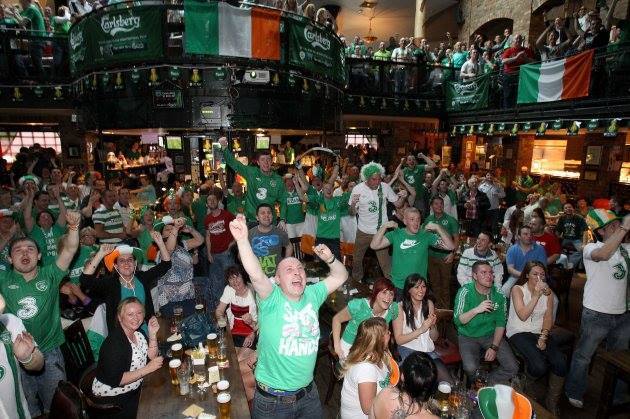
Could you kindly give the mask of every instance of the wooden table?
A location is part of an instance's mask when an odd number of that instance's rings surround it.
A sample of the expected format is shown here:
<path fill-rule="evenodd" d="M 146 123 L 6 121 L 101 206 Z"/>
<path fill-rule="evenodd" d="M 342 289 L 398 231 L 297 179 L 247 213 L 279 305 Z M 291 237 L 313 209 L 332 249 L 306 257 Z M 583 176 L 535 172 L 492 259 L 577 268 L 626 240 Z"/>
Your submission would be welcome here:
<path fill-rule="evenodd" d="M 630 350 L 623 350 L 621 351 L 606 352 L 608 351 L 598 352 L 598 355 L 605 364 L 604 379 L 602 385 L 600 400 L 597 413 L 597 419 L 604 419 L 612 415 L 630 411 L 630 403 L 623 403 L 620 405 L 613 406 L 614 392 L 617 379 L 623 379 L 630 384 Z"/>
<path fill-rule="evenodd" d="M 149 375 L 144 379 L 138 411 L 138 417 L 155 418 L 185 418 L 181 413 L 193 403 L 201 407 L 207 413 L 219 416 L 216 396 L 209 387 L 203 396 L 198 395 L 196 384 L 190 386 L 191 390 L 190 394 L 186 396 L 179 396 L 179 387 L 171 384 L 168 366 L 168 358 L 164 360 L 163 368 Z M 226 369 L 220 369 L 221 378 L 229 381 L 230 385 L 229 392 L 231 396 L 231 419 L 251 418 L 245 391 L 240 372 L 238 360 L 232 337 L 228 329 L 224 334 L 227 347 L 230 366 Z M 158 341 L 163 342 L 168 334 L 168 319 L 160 318 L 160 331 L 158 335 Z"/>
<path fill-rule="evenodd" d="M 533 399 L 528 397 L 529 400 L 532 406 L 533 411 L 535 412 L 536 416 L 537 419 L 554 419 L 555 417 L 552 413 Z"/>

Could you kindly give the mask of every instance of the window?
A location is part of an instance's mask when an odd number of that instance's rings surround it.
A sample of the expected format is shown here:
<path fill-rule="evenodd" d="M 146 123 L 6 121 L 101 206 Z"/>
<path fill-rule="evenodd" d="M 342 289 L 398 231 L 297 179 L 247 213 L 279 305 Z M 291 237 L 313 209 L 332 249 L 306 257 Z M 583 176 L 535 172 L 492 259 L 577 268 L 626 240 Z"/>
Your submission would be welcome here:
<path fill-rule="evenodd" d="M 346 145 L 361 145 L 365 144 L 374 148 L 377 149 L 378 146 L 377 141 L 377 135 L 350 134 L 345 135 L 346 141 Z"/>
<path fill-rule="evenodd" d="M 11 163 L 15 160 L 15 156 L 19 153 L 21 147 L 29 147 L 36 143 L 40 144 L 42 148 L 53 148 L 57 153 L 61 153 L 61 147 L 59 134 L 56 132 L 45 131 L 47 132 L 31 132 L 23 131 L 19 132 L 9 131 L 0 131 L 0 150 L 2 157 Z"/>

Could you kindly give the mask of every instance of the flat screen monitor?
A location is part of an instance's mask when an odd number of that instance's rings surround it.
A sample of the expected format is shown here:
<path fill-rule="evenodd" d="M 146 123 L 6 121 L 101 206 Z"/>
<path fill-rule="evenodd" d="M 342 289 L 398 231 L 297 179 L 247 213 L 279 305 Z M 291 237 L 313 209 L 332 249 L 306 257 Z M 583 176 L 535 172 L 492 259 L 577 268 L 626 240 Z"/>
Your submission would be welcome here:
<path fill-rule="evenodd" d="M 256 136 L 256 149 L 260 150 L 263 149 L 269 149 L 270 145 L 270 137 L 268 136 Z"/>
<path fill-rule="evenodd" d="M 166 148 L 170 150 L 182 150 L 182 137 L 180 136 L 166 136 Z"/>

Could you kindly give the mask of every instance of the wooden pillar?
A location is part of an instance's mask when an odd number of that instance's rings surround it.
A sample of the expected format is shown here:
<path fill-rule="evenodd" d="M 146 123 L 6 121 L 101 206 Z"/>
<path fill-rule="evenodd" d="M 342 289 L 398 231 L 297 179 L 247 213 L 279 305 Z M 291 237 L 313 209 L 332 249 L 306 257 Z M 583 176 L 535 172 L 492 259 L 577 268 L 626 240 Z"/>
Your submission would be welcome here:
<path fill-rule="evenodd" d="M 416 0 L 414 23 L 414 38 L 423 38 L 424 34 L 425 14 L 426 6 L 425 4 L 427 0 Z"/>

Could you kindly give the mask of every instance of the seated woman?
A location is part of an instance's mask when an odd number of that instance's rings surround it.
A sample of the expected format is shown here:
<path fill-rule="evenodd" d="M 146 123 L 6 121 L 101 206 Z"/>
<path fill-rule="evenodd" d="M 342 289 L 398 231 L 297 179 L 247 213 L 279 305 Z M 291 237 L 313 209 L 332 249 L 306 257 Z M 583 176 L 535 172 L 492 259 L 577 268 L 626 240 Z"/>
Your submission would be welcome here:
<path fill-rule="evenodd" d="M 525 266 L 518 281 L 511 291 L 511 301 L 506 329 L 506 335 L 510 342 L 525 359 L 527 370 L 534 377 L 541 377 L 549 371 L 549 385 L 546 401 L 547 408 L 557 416 L 557 407 L 559 398 L 562 392 L 567 369 L 567 360 L 550 331 L 553 326 L 554 295 L 545 281 L 546 275 L 546 267 L 538 261 L 530 261 Z"/>
<path fill-rule="evenodd" d="M 253 290 L 246 283 L 242 272 L 236 265 L 226 269 L 225 276 L 228 283 L 225 288 L 215 312 L 216 319 L 223 318 L 227 314 L 228 322 L 237 353 L 241 373 L 248 400 L 253 400 L 256 383 L 253 372 L 253 366 L 257 360 L 256 347 L 258 326 L 257 321 L 257 311 L 255 298 Z"/>
<path fill-rule="evenodd" d="M 101 348 L 95 378 L 92 384 L 92 391 L 94 395 L 105 399 L 105 403 L 116 405 L 122 409 L 118 412 L 114 413 L 107 411 L 97 417 L 112 418 L 135 418 L 137 414 L 141 386 L 144 377 L 162 367 L 163 359 L 158 353 L 157 333 L 160 328 L 156 317 L 151 317 L 148 323 L 148 339 L 141 330 L 145 316 L 145 310 L 143 304 L 135 297 L 129 297 L 122 300 L 118 305 L 116 312 L 116 324 L 110 331 Z"/>
<path fill-rule="evenodd" d="M 411 354 L 415 352 L 425 352 L 434 360 L 437 368 L 439 381 L 453 382 L 452 377 L 436 352 L 434 342 L 439 336 L 436 326 L 437 319 L 433 301 L 425 279 L 418 274 L 412 274 L 407 277 L 403 291 L 403 298 L 399 306 L 400 315 L 393 322 L 394 337 L 398 346 L 398 350 L 402 363 Z"/>
<path fill-rule="evenodd" d="M 380 317 L 384 318 L 387 324 L 398 317 L 398 304 L 393 304 L 395 291 L 394 286 L 390 280 L 385 278 L 380 278 L 374 283 L 371 297 L 350 300 L 347 306 L 335 315 L 332 320 L 332 334 L 335 351 L 340 360 L 344 360 L 348 354 L 350 348 L 353 343 L 359 326 L 362 321 L 372 317 Z M 348 322 L 342 337 L 341 334 L 341 324 Z"/>
<path fill-rule="evenodd" d="M 386 387 L 397 384 L 399 374 L 397 365 L 389 352 L 388 347 L 390 332 L 386 321 L 380 317 L 373 317 L 364 321 L 359 325 L 357 335 L 346 359 L 343 370 L 344 379 L 341 397 L 340 415 L 342 419 L 366 419 L 376 395 Z"/>
<path fill-rule="evenodd" d="M 86 264 L 80 278 L 81 285 L 90 291 L 92 298 L 104 301 L 106 305 L 106 314 L 108 331 L 116 325 L 116 308 L 121 300 L 131 296 L 137 297 L 146 309 L 147 319 L 153 315 L 154 309 L 150 290 L 157 284 L 157 280 L 171 268 L 170 255 L 161 236 L 158 232 L 152 232 L 151 235 L 161 254 L 161 262 L 154 267 L 144 272 L 137 270 L 137 266 L 142 263 L 142 253 L 141 249 L 126 245 L 118 246 L 103 243 L 94 257 Z M 95 274 L 100 263 L 105 258 L 105 265 L 110 274 L 102 278 Z"/>
<path fill-rule="evenodd" d="M 414 352 L 406 358 L 402 364 L 400 380 L 396 386 L 389 387 L 380 392 L 374 401 L 369 415 L 369 419 L 390 419 L 394 418 L 421 419 L 438 418 L 429 411 L 426 404 L 436 390 L 437 384 L 437 370 L 433 361 L 427 354 L 420 352 Z"/>
<path fill-rule="evenodd" d="M 194 274 L 193 257 L 190 251 L 204 244 L 204 237 L 198 232 L 187 224 L 184 218 L 173 219 L 169 216 L 165 216 L 154 225 L 155 231 L 160 231 L 167 249 L 170 253 L 170 259 L 172 263 L 170 269 L 159 278 L 157 284 L 157 300 L 160 311 L 163 315 L 172 316 L 174 306 L 182 306 L 184 317 L 193 313 L 195 304 L 195 289 L 193 279 Z M 181 237 L 182 233 L 189 234 L 193 237 L 184 241 Z"/>

